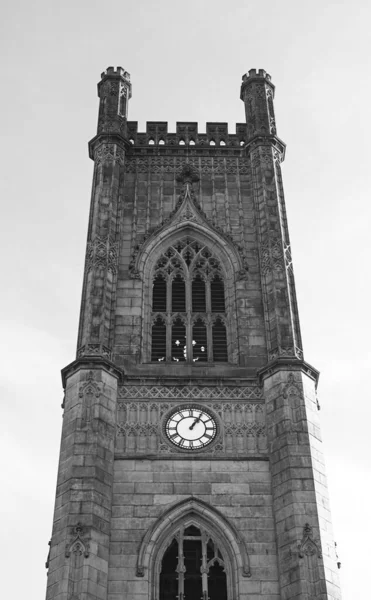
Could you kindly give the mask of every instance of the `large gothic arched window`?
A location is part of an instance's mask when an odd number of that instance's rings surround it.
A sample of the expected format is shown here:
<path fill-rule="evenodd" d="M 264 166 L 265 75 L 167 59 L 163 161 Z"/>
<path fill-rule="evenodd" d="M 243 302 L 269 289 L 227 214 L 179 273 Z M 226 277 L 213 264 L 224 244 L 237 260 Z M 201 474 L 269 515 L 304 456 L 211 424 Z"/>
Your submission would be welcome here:
<path fill-rule="evenodd" d="M 214 256 L 207 246 L 197 240 L 187 236 L 174 243 L 163 252 L 155 265 L 153 277 L 152 302 L 152 332 L 151 361 L 162 362 L 228 362 L 224 277 L 220 261 Z"/>
<path fill-rule="evenodd" d="M 227 581 L 223 556 L 216 542 L 207 534 L 193 525 L 179 529 L 170 543 L 163 556 L 161 564 L 159 600 L 194 599 L 227 600 Z"/>

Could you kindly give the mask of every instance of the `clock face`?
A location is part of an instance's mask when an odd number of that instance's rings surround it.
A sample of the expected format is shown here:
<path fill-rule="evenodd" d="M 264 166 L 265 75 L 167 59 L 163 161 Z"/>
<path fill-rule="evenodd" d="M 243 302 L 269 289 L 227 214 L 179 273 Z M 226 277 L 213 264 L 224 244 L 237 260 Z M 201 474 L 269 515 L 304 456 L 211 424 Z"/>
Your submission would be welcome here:
<path fill-rule="evenodd" d="M 189 406 L 180 408 L 173 412 L 167 420 L 165 428 L 166 434 L 169 440 L 178 447 L 189 450 L 198 450 L 210 444 L 215 438 L 217 431 L 217 426 L 214 417 L 206 410 L 199 407 Z"/>

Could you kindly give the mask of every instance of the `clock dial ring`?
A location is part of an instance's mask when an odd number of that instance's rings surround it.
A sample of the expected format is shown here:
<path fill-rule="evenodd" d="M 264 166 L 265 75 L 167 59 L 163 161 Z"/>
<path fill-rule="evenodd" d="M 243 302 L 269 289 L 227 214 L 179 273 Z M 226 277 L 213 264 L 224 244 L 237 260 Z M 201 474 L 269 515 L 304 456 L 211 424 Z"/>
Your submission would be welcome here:
<path fill-rule="evenodd" d="M 200 405 L 189 404 L 174 408 L 165 416 L 163 429 L 167 441 L 180 450 L 189 451 L 193 452 L 210 446 L 215 440 L 219 430 L 216 417 L 208 407 L 204 407 Z"/>

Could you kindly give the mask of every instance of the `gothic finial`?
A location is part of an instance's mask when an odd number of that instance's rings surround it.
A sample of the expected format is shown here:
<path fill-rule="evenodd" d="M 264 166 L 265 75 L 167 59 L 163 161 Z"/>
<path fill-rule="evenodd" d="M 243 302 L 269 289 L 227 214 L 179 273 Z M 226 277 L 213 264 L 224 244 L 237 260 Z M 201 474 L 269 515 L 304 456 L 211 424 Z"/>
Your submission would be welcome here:
<path fill-rule="evenodd" d="M 185 184 L 188 183 L 192 184 L 193 183 L 199 181 L 199 177 L 198 173 L 195 168 L 188 163 L 186 163 L 178 174 L 176 178 L 178 182 Z"/>

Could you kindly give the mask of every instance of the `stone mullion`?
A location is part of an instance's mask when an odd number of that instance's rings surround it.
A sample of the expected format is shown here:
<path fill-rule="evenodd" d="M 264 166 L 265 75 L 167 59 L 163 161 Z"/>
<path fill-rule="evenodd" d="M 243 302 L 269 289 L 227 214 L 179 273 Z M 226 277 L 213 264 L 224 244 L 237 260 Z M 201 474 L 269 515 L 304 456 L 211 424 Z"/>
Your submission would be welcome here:
<path fill-rule="evenodd" d="M 166 317 L 166 362 L 171 362 L 172 358 L 172 318 L 170 314 L 167 314 Z"/>
<path fill-rule="evenodd" d="M 178 540 L 178 563 L 177 567 L 178 575 L 178 600 L 184 600 L 184 578 L 185 570 L 183 548 L 183 540 L 184 536 L 183 529 L 181 529 Z"/>
<path fill-rule="evenodd" d="M 208 277 L 205 283 L 206 293 L 206 317 L 207 339 L 208 362 L 213 362 L 213 353 L 212 332 L 212 328 L 211 297 L 211 283 Z"/>
<path fill-rule="evenodd" d="M 166 315 L 164 315 L 165 319 L 166 327 L 166 362 L 173 360 L 171 354 L 172 352 L 171 344 L 172 332 L 172 312 L 171 314 L 172 308 L 172 280 L 169 275 L 166 280 L 167 289 L 166 294 Z"/>
<path fill-rule="evenodd" d="M 186 358 L 187 362 L 192 362 L 193 358 L 193 350 L 192 341 L 193 337 L 192 324 L 192 282 L 190 277 L 189 271 L 185 279 L 186 306 L 186 348 L 187 356 Z"/>
<path fill-rule="evenodd" d="M 201 535 L 202 553 L 201 573 L 202 579 L 202 599 L 207 600 L 208 598 L 208 574 L 209 570 L 207 564 L 207 543 L 208 539 L 206 533 L 202 531 Z"/>

